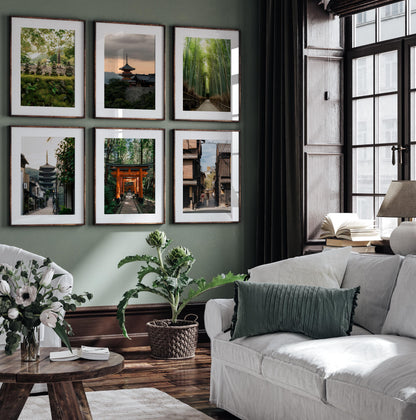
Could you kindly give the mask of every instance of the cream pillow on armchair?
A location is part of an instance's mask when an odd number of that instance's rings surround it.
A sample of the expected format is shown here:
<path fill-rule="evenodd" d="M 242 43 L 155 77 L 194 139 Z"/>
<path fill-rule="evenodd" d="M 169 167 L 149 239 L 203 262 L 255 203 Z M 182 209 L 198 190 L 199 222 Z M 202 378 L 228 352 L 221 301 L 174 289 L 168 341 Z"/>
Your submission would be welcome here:
<path fill-rule="evenodd" d="M 319 253 L 292 258 L 268 264 L 261 265 L 248 270 L 250 275 L 250 282 L 266 283 L 285 284 L 316 286 L 330 288 L 340 288 L 342 283 L 348 260 L 351 253 L 351 247 L 346 247 Z"/>

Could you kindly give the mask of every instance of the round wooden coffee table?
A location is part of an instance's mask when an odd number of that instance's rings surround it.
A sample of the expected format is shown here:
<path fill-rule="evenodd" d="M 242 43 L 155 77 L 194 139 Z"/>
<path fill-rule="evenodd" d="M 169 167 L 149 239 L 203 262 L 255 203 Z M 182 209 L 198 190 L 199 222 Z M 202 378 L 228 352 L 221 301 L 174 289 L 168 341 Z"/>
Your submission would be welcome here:
<path fill-rule="evenodd" d="M 20 351 L 16 351 L 13 355 L 7 356 L 4 352 L 0 352 L 0 380 L 3 384 L 0 390 L 0 420 L 17 420 L 23 408 L 32 388 L 35 383 L 47 383 L 52 418 L 58 420 L 87 420 L 92 418 L 82 381 L 119 372 L 124 368 L 124 358 L 120 355 L 111 351 L 109 361 L 93 361 L 82 359 L 64 362 L 50 362 L 49 353 L 53 351 L 65 350 L 61 348 L 41 348 L 40 358 L 35 362 L 21 362 L 20 357 Z"/>

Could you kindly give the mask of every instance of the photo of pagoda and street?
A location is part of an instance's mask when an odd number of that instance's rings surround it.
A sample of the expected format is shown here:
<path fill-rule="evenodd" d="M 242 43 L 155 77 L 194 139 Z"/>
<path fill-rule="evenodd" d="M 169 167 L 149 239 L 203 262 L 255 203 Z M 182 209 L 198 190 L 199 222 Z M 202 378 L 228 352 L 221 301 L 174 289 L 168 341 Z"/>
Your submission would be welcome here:
<path fill-rule="evenodd" d="M 55 215 L 74 214 L 75 158 L 75 137 L 22 137 L 21 166 L 22 184 L 22 215 Z"/>
<path fill-rule="evenodd" d="M 183 212 L 190 212 L 207 213 L 214 212 L 231 212 L 231 143 L 215 141 L 216 140 L 183 140 Z"/>
<path fill-rule="evenodd" d="M 155 109 L 155 35 L 149 35 L 120 33 L 105 36 L 105 59 L 104 64 L 105 84 L 104 88 L 105 94 L 105 108 L 132 109 Z"/>
<path fill-rule="evenodd" d="M 126 214 L 155 213 L 155 139 L 125 138 L 106 138 L 104 146 L 105 173 L 104 192 L 104 210 L 105 214 Z"/>

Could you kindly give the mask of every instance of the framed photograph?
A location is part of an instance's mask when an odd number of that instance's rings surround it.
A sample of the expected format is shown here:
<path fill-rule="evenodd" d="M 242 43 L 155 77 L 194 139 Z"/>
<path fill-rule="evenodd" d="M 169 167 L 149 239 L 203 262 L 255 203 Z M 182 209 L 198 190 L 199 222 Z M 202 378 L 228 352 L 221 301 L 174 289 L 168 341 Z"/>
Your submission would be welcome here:
<path fill-rule="evenodd" d="M 239 222 L 240 201 L 239 160 L 239 131 L 180 130 L 174 130 L 174 223 L 226 223 Z"/>
<path fill-rule="evenodd" d="M 95 59 L 95 114 L 97 118 L 144 119 L 150 119 L 159 120 L 164 118 L 165 89 L 164 26 L 160 25 L 147 25 L 122 23 L 96 22 Z"/>
<path fill-rule="evenodd" d="M 95 135 L 96 139 L 95 146 L 95 224 L 164 224 L 164 218 L 164 129 L 95 128 Z"/>
<path fill-rule="evenodd" d="M 11 115 L 50 117 L 82 118 L 85 114 L 85 40 L 84 20 L 73 20 L 19 17 L 11 17 L 11 95 Z"/>
<path fill-rule="evenodd" d="M 13 126 L 11 130 L 11 152 L 10 161 L 11 189 L 10 193 L 11 201 L 11 225 L 84 225 L 85 214 L 84 147 L 84 128 L 50 127 L 33 127 Z"/>
<path fill-rule="evenodd" d="M 239 30 L 210 29 L 179 27 L 175 27 L 175 43 L 174 50 L 175 57 L 174 72 L 175 76 L 174 87 L 174 114 L 176 120 L 234 121 L 239 121 L 240 95 L 240 75 Z"/>

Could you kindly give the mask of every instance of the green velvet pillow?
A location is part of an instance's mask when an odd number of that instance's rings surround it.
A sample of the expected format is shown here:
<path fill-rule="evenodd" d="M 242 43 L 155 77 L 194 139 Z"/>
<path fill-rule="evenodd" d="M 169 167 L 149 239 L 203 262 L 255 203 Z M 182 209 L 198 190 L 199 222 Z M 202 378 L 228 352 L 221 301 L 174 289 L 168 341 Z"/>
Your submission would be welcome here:
<path fill-rule="evenodd" d="M 280 284 L 243 282 L 237 281 L 235 285 L 235 306 L 231 329 L 231 340 L 238 338 L 282 331 L 300 333 L 315 338 L 325 338 L 350 335 L 354 310 L 357 303 L 357 297 L 360 288 L 344 289 L 331 289 L 319 287 Z"/>

